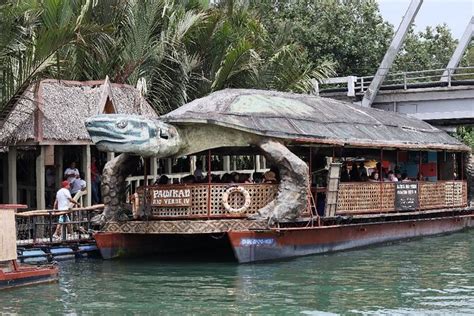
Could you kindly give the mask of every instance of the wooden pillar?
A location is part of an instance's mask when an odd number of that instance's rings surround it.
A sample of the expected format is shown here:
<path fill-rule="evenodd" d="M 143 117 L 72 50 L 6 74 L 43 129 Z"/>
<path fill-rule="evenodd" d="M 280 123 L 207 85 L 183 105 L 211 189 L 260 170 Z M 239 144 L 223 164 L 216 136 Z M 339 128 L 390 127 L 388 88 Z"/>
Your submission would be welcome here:
<path fill-rule="evenodd" d="M 150 171 L 149 173 L 153 178 L 152 184 L 153 183 L 157 180 L 158 176 L 158 159 L 155 157 L 151 157 L 150 160 Z"/>
<path fill-rule="evenodd" d="M 224 156 L 223 159 L 223 169 L 225 172 L 229 172 L 230 170 L 230 156 Z"/>
<path fill-rule="evenodd" d="M 8 165 L 8 158 L 7 154 L 4 154 L 2 158 L 2 172 L 3 176 L 2 183 L 3 187 L 2 188 L 2 200 L 3 204 L 6 204 L 8 201 L 8 174 L 9 170 Z"/>
<path fill-rule="evenodd" d="M 233 162 L 232 165 L 232 171 L 236 171 L 237 169 L 237 157 L 239 156 L 234 156 Z"/>
<path fill-rule="evenodd" d="M 45 146 L 40 145 L 39 150 L 40 152 L 36 159 L 36 164 L 35 162 L 36 168 L 36 208 L 42 210 L 46 208 L 45 195 Z"/>
<path fill-rule="evenodd" d="M 195 169 L 196 171 L 196 166 L 197 156 L 193 155 L 194 156 L 190 156 L 189 158 L 190 174 L 194 175 Z"/>
<path fill-rule="evenodd" d="M 92 191 L 91 170 L 91 154 L 90 145 L 84 145 L 86 146 L 82 146 L 82 153 L 81 157 L 82 161 L 81 163 L 85 179 L 86 183 L 87 194 L 85 195 L 85 199 L 83 199 L 83 206 L 91 206 L 92 204 Z"/>
<path fill-rule="evenodd" d="M 16 147 L 9 147 L 8 156 L 8 203 L 11 204 L 16 204 L 18 203 L 17 198 L 18 191 L 17 186 L 17 151 Z"/>
<path fill-rule="evenodd" d="M 107 152 L 106 155 L 106 160 L 109 161 L 115 158 L 115 153 L 113 152 Z"/>
<path fill-rule="evenodd" d="M 172 172 L 172 158 L 169 158 L 165 159 L 165 174 L 171 174 Z"/>
<path fill-rule="evenodd" d="M 207 161 L 207 156 L 203 156 L 201 157 L 202 167 L 202 171 L 206 171 L 208 170 Z"/>
<path fill-rule="evenodd" d="M 260 157 L 260 155 L 255 155 L 255 171 L 259 172 L 261 168 Z"/>
<path fill-rule="evenodd" d="M 65 172 L 63 159 L 64 157 L 64 147 L 62 146 L 55 146 L 55 178 L 56 176 L 55 183 L 55 187 L 57 191 L 61 187 L 61 183 L 63 179 L 64 175 L 64 170 Z"/>

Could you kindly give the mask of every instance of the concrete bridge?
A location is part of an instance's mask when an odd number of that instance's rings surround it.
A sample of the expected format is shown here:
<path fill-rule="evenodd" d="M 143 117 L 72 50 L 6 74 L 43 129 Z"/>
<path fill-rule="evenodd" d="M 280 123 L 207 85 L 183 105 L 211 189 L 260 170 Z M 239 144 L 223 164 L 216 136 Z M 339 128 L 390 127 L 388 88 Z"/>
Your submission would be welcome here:
<path fill-rule="evenodd" d="M 474 67 L 459 67 L 455 68 L 427 70 L 421 71 L 394 73 L 388 73 L 373 100 L 372 107 L 407 114 L 429 122 L 434 125 L 448 129 L 460 125 L 474 125 Z M 316 89 L 321 96 L 345 100 L 360 105 L 364 96 L 375 77 L 371 76 L 363 77 L 349 76 L 340 78 L 331 78 Z"/>

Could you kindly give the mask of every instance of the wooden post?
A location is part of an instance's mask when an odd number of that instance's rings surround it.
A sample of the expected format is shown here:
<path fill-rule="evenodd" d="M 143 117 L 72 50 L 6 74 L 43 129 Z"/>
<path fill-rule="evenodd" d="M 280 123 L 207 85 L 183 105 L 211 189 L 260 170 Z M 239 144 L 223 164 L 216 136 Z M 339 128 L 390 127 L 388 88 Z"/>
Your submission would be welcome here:
<path fill-rule="evenodd" d="M 207 203 L 208 209 L 208 218 L 210 218 L 211 212 L 211 192 L 212 194 L 211 185 L 211 150 L 208 150 L 208 153 L 207 158 L 208 162 L 207 166 L 208 166 L 207 170 L 208 180 L 208 199 Z"/>
<path fill-rule="evenodd" d="M 107 152 L 106 155 L 106 160 L 109 161 L 115 158 L 115 153 L 113 152 Z"/>
<path fill-rule="evenodd" d="M 17 198 L 17 151 L 16 147 L 9 147 L 8 156 L 8 203 L 13 204 L 14 204 L 18 203 Z"/>
<path fill-rule="evenodd" d="M 237 169 L 237 157 L 239 156 L 234 156 L 234 158 L 232 164 L 232 171 L 236 171 Z"/>
<path fill-rule="evenodd" d="M 7 203 L 8 199 L 8 174 L 9 170 L 8 165 L 8 157 L 6 154 L 1 156 L 3 157 L 2 161 L 2 172 L 3 176 L 2 183 L 3 187 L 2 188 L 2 202 Z"/>
<path fill-rule="evenodd" d="M 83 171 L 85 177 L 86 185 L 87 194 L 85 195 L 85 199 L 83 199 L 83 202 L 85 207 L 93 205 L 92 204 L 92 191 L 91 170 L 91 154 L 90 145 L 86 145 L 82 147 L 82 167 L 84 171 L 84 173 Z"/>
<path fill-rule="evenodd" d="M 230 170 L 230 156 L 224 156 L 223 159 L 223 169 L 225 172 L 229 172 Z"/>
<path fill-rule="evenodd" d="M 196 166 L 197 156 L 194 155 L 189 157 L 190 170 L 190 174 L 194 175 L 195 169 L 196 171 Z"/>
<path fill-rule="evenodd" d="M 165 174 L 171 174 L 172 172 L 172 158 L 169 158 L 165 159 Z"/>
<path fill-rule="evenodd" d="M 158 159 L 155 157 L 151 157 L 150 160 L 150 174 L 153 178 L 153 183 L 157 180 L 158 176 Z"/>
<path fill-rule="evenodd" d="M 56 178 L 55 181 L 55 188 L 57 189 L 61 188 L 61 183 L 63 179 L 64 175 L 64 161 L 63 163 L 64 155 L 64 150 L 63 146 L 56 146 L 55 151 L 55 174 Z"/>
<path fill-rule="evenodd" d="M 0 262 L 2 261 L 17 260 L 16 230 L 15 211 L 16 210 L 8 208 L 9 209 L 1 207 L 0 212 L 0 221 L 2 229 L 0 229 Z"/>
<path fill-rule="evenodd" d="M 36 160 L 36 209 L 45 209 L 46 204 L 45 201 L 45 164 L 44 166 L 45 158 L 45 147 L 40 145 L 39 147 L 40 153 L 37 157 Z"/>
<path fill-rule="evenodd" d="M 260 155 L 256 155 L 254 156 L 255 158 L 255 171 L 258 172 L 260 171 L 261 167 L 260 159 Z"/>

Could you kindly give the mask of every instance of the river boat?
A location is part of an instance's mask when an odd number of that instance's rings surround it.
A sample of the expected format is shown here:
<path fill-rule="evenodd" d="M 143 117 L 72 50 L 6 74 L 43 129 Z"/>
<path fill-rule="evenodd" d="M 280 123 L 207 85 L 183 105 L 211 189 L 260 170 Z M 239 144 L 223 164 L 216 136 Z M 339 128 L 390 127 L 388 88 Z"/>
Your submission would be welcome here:
<path fill-rule="evenodd" d="M 23 264 L 18 264 L 17 259 L 16 232 L 15 221 L 15 209 L 27 206 L 18 205 L 0 204 L 0 222 L 2 226 L 2 230 L 0 230 L 0 290 L 36 284 L 54 282 L 58 281 L 59 269 L 54 265 L 45 265 L 35 266 Z"/>
<path fill-rule="evenodd" d="M 58 281 L 58 275 L 59 271 L 57 267 L 53 265 L 45 265 L 37 267 L 38 266 L 19 265 L 15 260 L 10 262 L 10 267 L 0 269 L 0 290 L 5 289 L 31 285 L 38 284 L 49 283 Z"/>
<path fill-rule="evenodd" d="M 474 226 L 474 209 L 468 205 L 472 190 L 472 161 L 469 148 L 442 131 L 424 122 L 407 116 L 313 96 L 254 90 L 232 90 L 228 89 L 192 102 L 160 118 L 159 122 L 126 116 L 104 115 L 91 119 L 86 125 L 98 149 L 124 152 L 109 164 L 103 174 L 103 187 L 106 223 L 94 237 L 104 259 L 150 254 L 193 253 L 210 255 L 228 253 L 240 263 L 264 261 L 337 251 L 400 240 L 459 231 Z M 166 173 L 173 183 L 149 184 L 151 176 L 147 176 L 139 185 L 135 185 L 129 199 L 133 209 L 133 216 L 119 219 L 116 214 L 123 214 L 124 180 L 137 158 L 133 154 L 163 158 L 171 164 L 184 154 L 191 163 L 187 174 L 203 174 L 204 180 L 187 183 L 189 176 L 178 175 L 182 180 L 175 184 L 176 174 Z M 262 171 L 271 178 L 280 177 L 279 182 L 257 183 L 226 182 L 222 179 L 233 172 L 256 177 Z M 239 158 L 245 157 L 253 163 L 251 170 L 235 170 Z M 405 175 L 403 181 L 388 181 L 384 175 L 391 170 Z M 360 175 L 349 177 L 347 169 L 356 170 Z M 383 175 L 378 179 L 363 178 L 375 173 Z M 192 167 L 201 162 L 197 173 Z M 173 148 L 165 147 L 168 141 Z"/>

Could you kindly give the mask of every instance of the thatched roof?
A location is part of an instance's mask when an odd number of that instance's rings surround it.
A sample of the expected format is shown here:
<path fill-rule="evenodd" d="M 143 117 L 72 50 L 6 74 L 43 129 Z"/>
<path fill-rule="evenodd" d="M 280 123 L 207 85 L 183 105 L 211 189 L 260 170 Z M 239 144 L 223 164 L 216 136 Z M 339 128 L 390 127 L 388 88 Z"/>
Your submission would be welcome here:
<path fill-rule="evenodd" d="M 159 117 L 154 109 L 147 103 L 138 90 L 132 86 L 110 83 L 107 77 L 106 80 L 81 82 L 75 81 L 63 81 L 48 79 L 32 85 L 27 89 L 6 116 L 5 120 L 0 123 L 0 146 L 19 144 L 55 144 L 60 143 L 70 145 L 92 143 L 83 122 L 89 117 L 99 114 L 111 112 L 119 114 L 137 114 L 152 118 Z"/>
<path fill-rule="evenodd" d="M 272 137 L 285 138 L 291 142 L 300 143 L 315 143 L 344 146 L 430 150 L 442 150 L 471 151 L 468 147 L 446 133 L 423 121 L 403 114 L 370 108 L 366 108 L 337 100 L 302 94 L 246 89 L 226 89 L 211 94 L 207 96 L 193 101 L 163 116 L 162 119 L 168 122 L 178 124 L 215 124 Z"/>
<path fill-rule="evenodd" d="M 62 143 L 72 145 L 92 142 L 84 125 L 85 120 L 89 117 L 103 113 L 132 114 L 141 115 L 151 118 L 159 117 L 154 109 L 149 105 L 136 88 L 127 85 L 110 83 L 107 79 L 99 81 L 79 82 L 73 81 L 43 80 L 30 86 L 6 115 L 5 121 L 0 122 L 0 146 L 19 144 L 51 144 Z"/>

